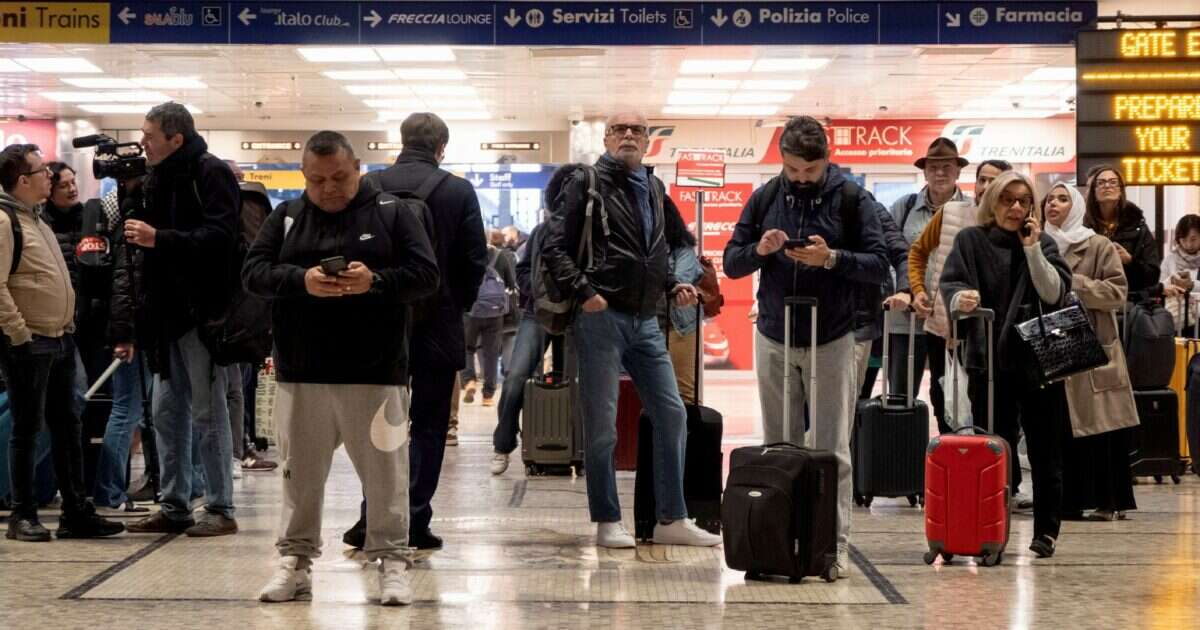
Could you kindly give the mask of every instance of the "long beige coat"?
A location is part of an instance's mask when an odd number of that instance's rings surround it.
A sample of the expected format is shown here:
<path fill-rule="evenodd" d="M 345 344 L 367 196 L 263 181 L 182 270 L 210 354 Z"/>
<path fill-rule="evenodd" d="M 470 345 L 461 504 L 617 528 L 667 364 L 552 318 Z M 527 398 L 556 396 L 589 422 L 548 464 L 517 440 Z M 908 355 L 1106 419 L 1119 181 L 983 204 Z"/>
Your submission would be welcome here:
<path fill-rule="evenodd" d="M 1099 434 L 1138 425 L 1138 417 L 1114 311 L 1125 304 L 1128 289 L 1127 280 L 1119 257 L 1110 240 L 1098 234 L 1070 247 L 1064 257 L 1073 273 L 1072 289 L 1087 310 L 1087 314 L 1109 358 L 1108 365 L 1066 379 L 1066 390 L 1073 434 L 1077 437 Z"/>

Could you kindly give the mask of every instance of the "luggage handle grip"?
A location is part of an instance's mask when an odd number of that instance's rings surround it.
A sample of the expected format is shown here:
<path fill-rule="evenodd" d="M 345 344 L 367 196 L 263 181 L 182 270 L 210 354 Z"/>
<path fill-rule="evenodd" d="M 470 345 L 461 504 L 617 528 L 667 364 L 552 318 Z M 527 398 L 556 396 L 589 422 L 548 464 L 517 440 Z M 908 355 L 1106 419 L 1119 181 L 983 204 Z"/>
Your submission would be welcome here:
<path fill-rule="evenodd" d="M 958 310 L 954 310 L 951 314 L 952 320 L 956 322 L 964 320 L 977 318 L 989 321 L 994 321 L 995 315 L 994 310 L 980 307 L 970 312 L 965 312 Z"/>
<path fill-rule="evenodd" d="M 915 368 L 916 310 L 909 309 L 909 327 L 907 365 L 907 375 L 904 379 L 908 386 L 904 395 L 906 408 L 912 408 L 914 404 L 914 384 L 916 380 L 913 376 Z M 882 360 L 884 372 L 890 372 L 889 354 L 890 346 L 890 333 L 889 318 L 897 312 L 884 304 L 884 318 L 882 348 Z M 889 407 L 889 378 L 884 378 L 881 401 L 884 409 L 895 409 L 904 407 Z"/>
<path fill-rule="evenodd" d="M 818 303 L 818 298 L 807 296 L 785 296 L 784 301 L 785 305 L 817 307 Z"/>
<path fill-rule="evenodd" d="M 962 321 L 972 319 L 983 319 L 986 333 L 985 348 L 987 360 L 986 368 L 987 384 L 987 419 L 988 423 L 987 434 L 993 434 L 994 428 L 994 358 L 993 354 L 995 350 L 993 342 L 995 312 L 991 309 L 980 307 L 971 312 L 965 312 L 955 309 L 950 312 L 950 339 L 954 347 L 951 351 L 951 358 L 955 364 L 960 361 L 959 354 L 962 350 L 958 346 L 960 340 L 958 334 L 958 324 Z M 952 382 L 952 404 L 956 418 L 959 412 L 958 387 L 958 365 L 948 365 L 946 369 L 950 370 Z M 974 428 L 977 424 L 974 418 L 971 427 L 960 428 Z"/>

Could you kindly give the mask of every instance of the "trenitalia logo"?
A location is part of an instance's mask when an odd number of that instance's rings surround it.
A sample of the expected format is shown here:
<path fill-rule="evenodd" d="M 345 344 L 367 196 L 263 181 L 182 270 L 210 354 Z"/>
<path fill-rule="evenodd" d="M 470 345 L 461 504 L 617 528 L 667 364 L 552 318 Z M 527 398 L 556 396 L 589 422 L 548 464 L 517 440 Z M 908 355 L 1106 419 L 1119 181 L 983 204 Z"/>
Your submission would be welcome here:
<path fill-rule="evenodd" d="M 982 135 L 985 129 L 984 125 L 960 125 L 953 128 L 949 135 L 949 139 L 955 142 L 959 150 L 959 155 L 964 156 L 971 153 L 972 146 L 974 139 Z"/>
<path fill-rule="evenodd" d="M 666 140 L 674 134 L 675 126 L 651 126 L 648 131 L 650 143 L 645 158 L 651 158 L 660 155 Z"/>

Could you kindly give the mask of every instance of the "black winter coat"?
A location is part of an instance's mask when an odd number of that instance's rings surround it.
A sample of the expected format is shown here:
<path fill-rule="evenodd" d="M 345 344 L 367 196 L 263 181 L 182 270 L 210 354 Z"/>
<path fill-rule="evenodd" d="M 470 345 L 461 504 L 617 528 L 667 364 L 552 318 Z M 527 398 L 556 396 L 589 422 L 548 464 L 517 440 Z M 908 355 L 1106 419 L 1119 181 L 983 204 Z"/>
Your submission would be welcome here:
<path fill-rule="evenodd" d="M 1107 237 L 1130 253 L 1132 259 L 1130 263 L 1123 266 L 1129 285 L 1129 298 L 1135 301 L 1141 297 L 1161 294 L 1159 282 L 1162 259 L 1154 234 L 1145 221 L 1143 211 L 1136 205 L 1131 202 L 1126 202 L 1124 210 L 1120 214 L 1115 232 Z"/>
<path fill-rule="evenodd" d="M 863 189 L 859 189 L 857 203 L 859 234 L 856 240 L 845 234 L 840 209 L 846 180 L 839 167 L 830 163 L 818 195 L 811 199 L 796 194 L 782 174 L 779 186 L 766 185 L 756 190 L 744 208 L 724 253 L 724 271 L 729 278 L 741 278 L 761 270 L 757 295 L 759 306 L 757 330 L 771 340 L 783 344 L 785 328 L 784 297 L 789 296 L 816 297 L 819 303 L 817 344 L 826 344 L 853 332 L 858 299 L 853 283 L 880 285 L 887 279 L 888 252 L 879 222 L 878 203 Z M 836 265 L 830 270 L 795 263 L 781 250 L 769 256 L 759 256 L 755 249 L 763 234 L 769 229 L 781 229 L 791 238 L 822 237 L 831 249 L 839 250 Z M 810 345 L 811 315 L 806 308 L 800 308 L 793 314 L 792 337 L 795 348 Z M 765 190 L 777 189 L 774 199 L 768 199 Z M 754 217 L 763 217 L 762 223 L 757 225 Z"/>
<path fill-rule="evenodd" d="M 596 186 L 607 214 L 608 232 L 607 236 L 600 217 L 600 204 L 595 204 L 592 231 L 594 267 L 591 271 L 581 270 L 575 262 L 583 229 L 587 196 L 586 169 L 578 168 L 567 178 L 555 200 L 542 251 L 556 284 L 565 291 L 573 291 L 581 303 L 598 294 L 605 298 L 610 309 L 644 318 L 656 317 L 658 299 L 677 284 L 669 269 L 670 251 L 664 235 L 664 206 L 674 207 L 674 202 L 666 195 L 663 183 L 649 171 L 651 205 L 655 210 L 654 226 L 649 239 L 645 237 L 641 210 L 628 179 L 628 171 L 624 164 L 604 155 L 596 164 L 597 178 Z"/>
<path fill-rule="evenodd" d="M 868 284 L 858 283 L 859 297 L 856 313 L 856 341 L 874 340 L 882 335 L 884 321 L 882 301 L 896 292 L 909 289 L 909 283 L 906 271 L 909 247 L 907 241 L 892 215 L 883 205 L 876 203 L 876 214 L 879 219 L 886 248 L 886 256 L 895 273 L 898 282 L 888 275 L 882 284 Z"/>
<path fill-rule="evenodd" d="M 433 192 L 427 201 L 434 220 L 436 241 L 433 246 L 440 275 L 438 312 L 413 328 L 411 353 L 413 364 L 460 370 L 465 366 L 465 348 L 463 314 L 474 304 L 487 264 L 487 245 L 478 198 L 471 184 L 462 178 L 450 174 Z M 406 148 L 387 172 L 406 184 L 404 190 L 415 191 L 439 166 L 433 155 L 427 152 Z M 369 173 L 362 181 L 378 190 L 378 176 Z"/>
<path fill-rule="evenodd" d="M 138 344 L 148 350 L 151 369 L 157 373 L 164 372 L 167 364 L 164 352 L 170 343 L 205 322 L 220 316 L 227 307 L 232 289 L 227 266 L 232 264 L 240 203 L 238 184 L 229 166 L 208 151 L 204 139 L 197 135 L 151 170 L 144 189 L 145 208 L 133 216 L 157 229 L 155 247 L 143 249 L 143 281 L 136 319 Z"/>
<path fill-rule="evenodd" d="M 438 285 L 438 273 L 433 251 L 420 218 L 392 196 L 380 193 L 364 185 L 345 210 L 330 214 L 301 197 L 305 207 L 289 222 L 285 202 L 268 216 L 247 256 L 241 276 L 248 291 L 272 300 L 272 325 L 276 371 L 281 382 L 394 385 L 408 385 L 408 303 L 432 293 Z M 304 281 L 306 272 L 331 256 L 344 256 L 348 263 L 361 262 L 381 278 L 368 294 L 320 299 L 309 294 Z"/>

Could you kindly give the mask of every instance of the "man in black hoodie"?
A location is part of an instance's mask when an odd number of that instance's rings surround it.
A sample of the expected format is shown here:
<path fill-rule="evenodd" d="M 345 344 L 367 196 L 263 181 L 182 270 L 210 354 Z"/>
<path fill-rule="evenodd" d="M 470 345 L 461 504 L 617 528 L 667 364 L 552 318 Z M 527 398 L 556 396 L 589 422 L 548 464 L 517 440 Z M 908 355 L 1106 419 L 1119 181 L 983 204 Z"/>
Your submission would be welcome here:
<path fill-rule="evenodd" d="M 412 592 L 408 576 L 408 409 L 409 397 L 408 306 L 434 291 L 439 281 L 435 255 L 420 218 L 409 203 L 360 183 L 358 160 L 344 135 L 324 130 L 308 139 L 302 164 L 306 185 L 302 199 L 283 204 L 268 217 L 249 253 L 242 273 L 248 291 L 272 299 L 275 366 L 279 388 L 275 409 L 283 468 L 284 507 L 277 547 L 282 558 L 278 571 L 259 596 L 266 603 L 311 598 L 311 560 L 320 555 L 322 498 L 334 451 L 343 443 L 362 479 L 370 510 L 365 550 L 369 560 L 379 560 L 382 605 L 411 604 Z M 342 270 L 325 269 L 330 258 L 341 258 Z"/>
<path fill-rule="evenodd" d="M 569 178 L 555 200 L 542 253 L 560 290 L 574 293 L 582 306 L 574 325 L 580 377 L 580 399 L 586 442 L 586 478 L 591 520 L 597 523 L 597 546 L 630 549 L 636 542 L 621 522 L 613 455 L 616 442 L 616 413 L 620 367 L 626 368 L 653 423 L 654 476 L 658 523 L 653 532 L 654 543 L 705 546 L 719 545 L 722 539 L 698 528 L 688 517 L 683 495 L 683 458 L 686 446 L 686 415 L 663 333 L 657 323 L 657 303 L 667 293 L 680 307 L 696 303 L 696 288 L 676 281 L 669 269 L 669 247 L 664 236 L 664 212 L 675 211 L 662 182 L 641 162 L 648 145 L 648 123 L 642 114 L 627 112 L 609 117 L 604 142 L 607 151 L 594 166 L 580 168 Z M 586 208 L 593 207 L 600 216 L 591 224 L 595 264 L 581 268 L 575 259 L 584 229 Z M 589 202 L 593 186 L 600 199 L 598 203 Z"/>
<path fill-rule="evenodd" d="M 463 314 L 474 303 L 489 259 L 478 200 L 471 183 L 440 168 L 449 139 L 448 126 L 434 113 L 413 113 L 401 124 L 402 151 L 393 167 L 367 175 L 363 184 L 392 194 L 413 194 L 424 199 L 431 212 L 434 251 L 441 276 L 437 292 L 419 304 L 412 332 L 412 363 L 422 367 L 412 374 L 412 389 L 409 497 L 411 512 L 409 545 L 424 552 L 441 549 L 443 541 L 430 530 L 432 514 L 431 502 L 438 486 L 445 449 L 456 375 L 465 365 Z M 367 507 L 364 501 L 360 521 L 342 537 L 347 544 L 362 549 Z"/>
<path fill-rule="evenodd" d="M 144 207 L 123 223 L 126 242 L 137 247 L 139 284 L 135 314 L 136 341 L 154 375 L 153 414 L 161 463 L 162 511 L 130 525 L 129 531 L 137 533 L 185 533 L 199 538 L 237 533 L 232 494 L 232 440 L 225 402 L 226 382 L 224 371 L 215 365 L 197 330 L 200 325 L 221 315 L 228 305 L 231 289 L 227 269 L 232 260 L 234 234 L 238 219 L 239 193 L 236 180 L 228 165 L 207 151 L 207 144 L 197 132 L 191 114 L 179 103 L 167 103 L 151 108 L 142 126 L 142 142 L 151 172 L 144 185 Z M 193 424 L 198 430 L 206 491 L 204 516 L 194 521 L 190 504 L 194 480 L 192 476 Z M 131 352 L 131 348 L 118 346 L 118 352 Z"/>

